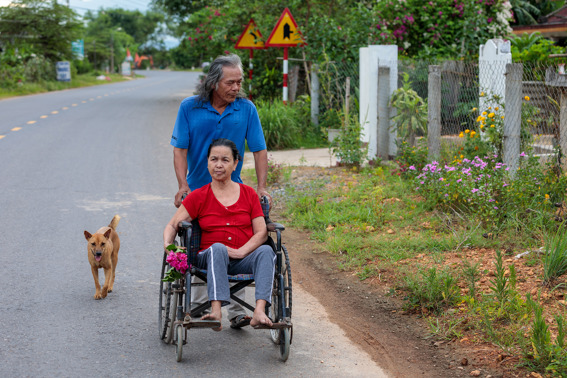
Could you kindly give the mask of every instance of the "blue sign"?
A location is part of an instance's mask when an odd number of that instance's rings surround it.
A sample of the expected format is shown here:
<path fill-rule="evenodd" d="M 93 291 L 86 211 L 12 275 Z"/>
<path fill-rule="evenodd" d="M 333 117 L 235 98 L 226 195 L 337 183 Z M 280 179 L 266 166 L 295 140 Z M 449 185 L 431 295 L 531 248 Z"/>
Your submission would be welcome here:
<path fill-rule="evenodd" d="M 79 60 L 83 60 L 84 58 L 84 42 L 81 38 L 80 40 L 74 41 L 71 42 L 72 47 L 72 51 L 74 55 L 75 58 Z"/>
<path fill-rule="evenodd" d="M 56 66 L 57 78 L 58 81 L 71 81 L 71 67 L 69 62 L 67 61 L 58 61 L 60 62 L 56 62 Z"/>

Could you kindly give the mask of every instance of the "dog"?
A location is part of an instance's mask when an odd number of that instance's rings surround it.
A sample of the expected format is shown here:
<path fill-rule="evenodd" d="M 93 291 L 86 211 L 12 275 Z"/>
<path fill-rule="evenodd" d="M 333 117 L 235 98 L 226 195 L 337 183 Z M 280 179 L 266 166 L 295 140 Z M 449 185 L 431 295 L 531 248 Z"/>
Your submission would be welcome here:
<path fill-rule="evenodd" d="M 94 299 L 98 300 L 106 297 L 108 293 L 113 291 L 113 286 L 115 278 L 115 271 L 118 260 L 118 254 L 120 247 L 120 239 L 116 232 L 116 228 L 121 218 L 119 215 L 115 215 L 108 226 L 100 228 L 94 235 L 85 230 L 84 234 L 88 243 L 87 246 L 88 257 L 96 289 Z M 100 268 L 104 269 L 105 281 L 101 291 L 98 274 Z"/>

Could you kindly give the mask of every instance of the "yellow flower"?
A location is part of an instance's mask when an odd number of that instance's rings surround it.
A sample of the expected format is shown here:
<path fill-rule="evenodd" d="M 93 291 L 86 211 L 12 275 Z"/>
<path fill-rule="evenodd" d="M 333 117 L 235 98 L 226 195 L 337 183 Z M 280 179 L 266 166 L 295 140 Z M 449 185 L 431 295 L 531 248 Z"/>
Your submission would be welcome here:
<path fill-rule="evenodd" d="M 489 127 L 493 128 L 496 126 L 492 125 Z"/>
<path fill-rule="evenodd" d="M 476 111 L 478 109 L 475 107 L 473 107 L 472 112 Z"/>
<path fill-rule="evenodd" d="M 459 135 L 459 138 L 463 138 L 464 136 L 463 132 L 462 131 Z"/>
<path fill-rule="evenodd" d="M 504 119 L 504 116 L 501 116 L 501 119 Z"/>
<path fill-rule="evenodd" d="M 550 197 L 549 194 L 545 194 L 545 199 L 546 201 L 549 200 Z"/>
<path fill-rule="evenodd" d="M 491 112 L 493 113 L 488 114 L 489 119 L 490 118 L 493 118 L 495 115 L 495 113 Z"/>
<path fill-rule="evenodd" d="M 494 110 L 497 111 L 499 110 L 499 107 L 495 107 Z"/>
<path fill-rule="evenodd" d="M 527 102 L 528 100 L 529 102 L 530 98 L 529 96 L 525 96 L 524 98 Z"/>
<path fill-rule="evenodd" d="M 482 97 L 486 95 L 484 94 L 486 93 L 482 92 L 480 93 L 480 97 Z"/>
<path fill-rule="evenodd" d="M 483 114 L 481 115 L 486 116 L 487 114 L 487 112 L 485 111 L 481 113 Z"/>
<path fill-rule="evenodd" d="M 491 110 L 491 107 L 488 107 L 488 110 Z"/>
<path fill-rule="evenodd" d="M 484 125 L 480 125 L 480 129 L 483 129 L 485 126 Z"/>
<path fill-rule="evenodd" d="M 469 133 L 470 131 L 471 130 L 467 129 L 466 128 L 465 133 Z"/>
<path fill-rule="evenodd" d="M 477 133 L 475 131 L 471 131 L 470 136 L 473 137 L 475 137 L 473 136 Z"/>
<path fill-rule="evenodd" d="M 465 157 L 462 155 L 460 155 L 460 158 L 463 159 Z"/>

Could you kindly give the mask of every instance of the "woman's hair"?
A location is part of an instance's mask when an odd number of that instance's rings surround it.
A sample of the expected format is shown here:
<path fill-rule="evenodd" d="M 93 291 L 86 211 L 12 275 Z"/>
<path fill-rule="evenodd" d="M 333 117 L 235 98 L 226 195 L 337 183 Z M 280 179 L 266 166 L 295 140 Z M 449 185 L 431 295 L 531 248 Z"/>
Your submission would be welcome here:
<path fill-rule="evenodd" d="M 207 158 L 209 158 L 211 151 L 213 147 L 222 146 L 230 148 L 233 156 L 234 160 L 237 161 L 241 160 L 241 157 L 235 143 L 228 139 L 223 138 L 219 138 L 212 141 L 211 145 L 209 146 L 207 154 Z"/>
<path fill-rule="evenodd" d="M 200 102 L 209 101 L 212 99 L 212 94 L 213 90 L 218 89 L 218 83 L 223 79 L 223 67 L 239 68 L 241 72 L 243 72 L 242 63 L 239 56 L 235 54 L 228 55 L 219 56 L 210 64 L 208 73 L 203 81 L 198 85 L 197 90 L 198 99 Z M 237 97 L 241 98 L 246 97 L 241 87 Z"/>

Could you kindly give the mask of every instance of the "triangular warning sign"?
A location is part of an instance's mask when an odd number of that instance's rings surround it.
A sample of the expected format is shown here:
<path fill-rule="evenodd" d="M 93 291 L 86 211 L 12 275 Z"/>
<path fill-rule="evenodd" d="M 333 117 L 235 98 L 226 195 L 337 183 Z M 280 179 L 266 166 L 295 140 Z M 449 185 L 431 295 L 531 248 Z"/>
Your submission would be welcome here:
<path fill-rule="evenodd" d="M 299 45 L 303 46 L 306 45 L 303 36 L 299 30 L 297 24 L 288 8 L 285 8 L 278 22 L 272 31 L 266 43 L 266 46 L 271 47 L 294 47 Z"/>
<path fill-rule="evenodd" d="M 253 19 L 250 20 L 242 34 L 240 36 L 235 46 L 236 49 L 265 49 L 264 43 L 262 35 L 259 30 Z"/>

